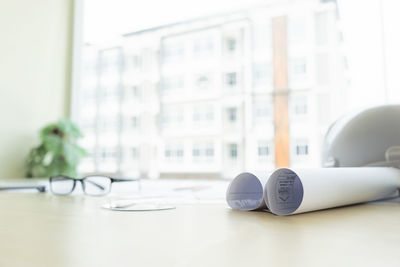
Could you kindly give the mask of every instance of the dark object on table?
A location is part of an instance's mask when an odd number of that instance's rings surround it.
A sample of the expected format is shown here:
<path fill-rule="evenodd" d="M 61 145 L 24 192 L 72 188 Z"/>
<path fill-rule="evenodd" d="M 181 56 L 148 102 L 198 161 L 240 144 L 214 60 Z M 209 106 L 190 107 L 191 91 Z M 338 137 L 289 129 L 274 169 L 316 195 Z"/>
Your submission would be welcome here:
<path fill-rule="evenodd" d="M 46 186 L 42 185 L 39 185 L 35 186 L 12 186 L 0 187 L 0 191 L 17 190 L 30 190 L 28 189 L 38 190 L 40 192 L 46 192 Z"/>

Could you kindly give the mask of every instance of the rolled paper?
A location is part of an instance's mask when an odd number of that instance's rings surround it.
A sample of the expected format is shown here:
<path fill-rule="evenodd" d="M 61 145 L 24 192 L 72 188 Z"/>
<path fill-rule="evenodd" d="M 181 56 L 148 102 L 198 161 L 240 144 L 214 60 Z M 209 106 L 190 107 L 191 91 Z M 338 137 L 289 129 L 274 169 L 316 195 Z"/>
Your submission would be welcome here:
<path fill-rule="evenodd" d="M 294 169 L 282 168 L 275 171 L 269 178 L 264 189 L 264 197 L 267 201 L 269 210 L 276 215 L 288 215 L 324 209 L 341 206 L 377 200 L 390 197 L 398 194 L 398 188 L 400 188 L 400 170 L 395 168 L 385 167 L 360 167 L 358 168 L 326 168 L 304 169 Z"/>
<path fill-rule="evenodd" d="M 253 173 L 244 172 L 235 177 L 231 182 L 228 187 L 226 195 L 226 199 L 228 204 L 232 209 L 243 210 L 248 210 L 266 209 L 266 203 L 264 197 L 264 186 L 266 182 L 267 175 L 251 174 Z"/>

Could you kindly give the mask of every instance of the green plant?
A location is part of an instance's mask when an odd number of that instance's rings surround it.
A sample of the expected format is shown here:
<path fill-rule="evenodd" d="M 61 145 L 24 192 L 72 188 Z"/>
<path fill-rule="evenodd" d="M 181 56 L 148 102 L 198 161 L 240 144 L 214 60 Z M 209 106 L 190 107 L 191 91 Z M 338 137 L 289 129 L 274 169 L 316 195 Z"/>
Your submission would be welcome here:
<path fill-rule="evenodd" d="M 41 144 L 38 146 L 30 150 L 26 161 L 27 171 L 27 177 L 48 177 L 56 175 L 61 175 L 76 176 L 77 172 L 77 167 L 82 157 L 86 156 L 86 151 L 77 145 L 77 140 L 83 136 L 77 126 L 68 119 L 62 119 L 54 123 L 49 124 L 40 130 L 40 136 Z"/>

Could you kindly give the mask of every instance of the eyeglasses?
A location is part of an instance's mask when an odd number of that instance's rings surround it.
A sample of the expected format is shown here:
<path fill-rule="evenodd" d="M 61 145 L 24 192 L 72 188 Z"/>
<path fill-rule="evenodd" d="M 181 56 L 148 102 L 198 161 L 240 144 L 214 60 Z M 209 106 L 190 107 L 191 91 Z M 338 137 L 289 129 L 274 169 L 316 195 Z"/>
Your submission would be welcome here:
<path fill-rule="evenodd" d="M 112 183 L 117 182 L 125 182 L 138 181 L 138 179 L 121 179 L 113 178 L 105 176 L 89 176 L 82 178 L 73 178 L 68 176 L 61 175 L 55 176 L 49 178 L 51 192 L 58 195 L 66 195 L 71 194 L 74 190 L 78 182 L 80 182 L 84 193 L 91 196 L 102 196 L 107 194 L 111 191 L 111 187 Z"/>

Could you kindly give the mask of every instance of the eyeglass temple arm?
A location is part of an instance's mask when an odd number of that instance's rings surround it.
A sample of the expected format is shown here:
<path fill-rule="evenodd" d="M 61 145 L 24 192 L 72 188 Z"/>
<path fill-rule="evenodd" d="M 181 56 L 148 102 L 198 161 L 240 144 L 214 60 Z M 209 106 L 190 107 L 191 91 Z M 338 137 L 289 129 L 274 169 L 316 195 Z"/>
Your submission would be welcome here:
<path fill-rule="evenodd" d="M 123 179 L 115 178 L 111 178 L 111 181 L 114 182 L 125 182 L 138 181 L 141 179 L 134 179 L 136 178 L 128 179 Z M 99 184 L 96 183 L 90 180 L 86 180 L 86 182 L 90 183 L 95 186 L 96 186 L 102 190 L 106 189 L 105 188 Z"/>
<path fill-rule="evenodd" d="M 121 179 L 119 178 L 111 178 L 112 182 L 129 182 L 136 181 L 140 181 L 140 179 L 136 178 Z"/>
<path fill-rule="evenodd" d="M 85 182 L 91 183 L 93 185 L 101 189 L 101 190 L 105 190 L 105 188 L 101 185 L 94 182 L 90 180 L 86 180 Z"/>
<path fill-rule="evenodd" d="M 114 182 L 128 182 L 137 181 L 138 183 L 138 188 L 140 191 L 142 187 L 141 183 L 141 179 L 139 178 L 129 178 L 125 179 L 115 178 L 111 178 L 111 181 Z"/>

